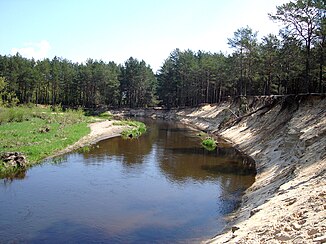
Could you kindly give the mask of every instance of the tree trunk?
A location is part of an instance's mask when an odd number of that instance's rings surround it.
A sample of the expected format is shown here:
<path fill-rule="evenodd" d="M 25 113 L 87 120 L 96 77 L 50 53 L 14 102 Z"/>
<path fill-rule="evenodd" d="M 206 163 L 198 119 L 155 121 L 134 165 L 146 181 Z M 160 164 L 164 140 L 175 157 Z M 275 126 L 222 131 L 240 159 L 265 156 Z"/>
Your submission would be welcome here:
<path fill-rule="evenodd" d="M 313 92 L 310 87 L 311 87 L 310 80 L 310 51 L 311 41 L 309 40 L 308 39 L 306 48 L 307 50 L 306 57 L 306 61 L 305 78 L 305 82 L 306 84 L 304 85 L 305 91 L 303 92 Z"/>
<path fill-rule="evenodd" d="M 323 88 L 322 84 L 323 78 L 323 73 L 324 57 L 324 48 L 325 40 L 325 36 L 323 36 L 321 46 L 320 57 L 319 74 L 319 90 L 318 88 L 319 93 L 323 93 Z"/>

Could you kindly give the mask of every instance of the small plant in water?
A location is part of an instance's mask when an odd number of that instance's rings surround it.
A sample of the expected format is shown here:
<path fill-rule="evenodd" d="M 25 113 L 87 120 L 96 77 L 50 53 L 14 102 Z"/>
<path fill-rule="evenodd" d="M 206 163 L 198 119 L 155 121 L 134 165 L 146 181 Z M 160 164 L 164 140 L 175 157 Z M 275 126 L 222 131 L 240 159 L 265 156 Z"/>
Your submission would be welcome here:
<path fill-rule="evenodd" d="M 85 146 L 80 148 L 77 150 L 79 153 L 89 153 L 91 149 L 91 146 Z"/>
<path fill-rule="evenodd" d="M 205 137 L 207 138 L 203 139 L 201 143 L 204 148 L 209 151 L 211 151 L 215 150 L 217 146 L 216 142 L 213 138 L 209 137 Z"/>
<path fill-rule="evenodd" d="M 53 158 L 50 162 L 53 164 L 60 164 L 67 161 L 67 156 L 65 155 L 61 156 L 60 156 Z"/>
<path fill-rule="evenodd" d="M 123 131 L 121 134 L 124 139 L 128 139 L 137 138 L 146 132 L 146 126 L 144 123 L 137 121 L 125 120 L 127 121 L 123 121 L 115 122 L 114 125 L 120 125 L 132 127 Z"/>

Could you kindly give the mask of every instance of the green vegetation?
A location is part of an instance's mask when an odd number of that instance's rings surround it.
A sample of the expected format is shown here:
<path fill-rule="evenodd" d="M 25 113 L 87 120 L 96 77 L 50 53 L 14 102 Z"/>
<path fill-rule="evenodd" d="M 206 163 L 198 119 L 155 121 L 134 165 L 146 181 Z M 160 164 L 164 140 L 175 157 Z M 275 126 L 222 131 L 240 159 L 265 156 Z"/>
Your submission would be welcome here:
<path fill-rule="evenodd" d="M 57 105 L 62 105 L 70 107 L 77 107 L 96 108 L 106 105 L 112 106 L 143 107 L 155 105 L 156 78 L 151 68 L 143 61 L 139 61 L 133 58 L 129 58 L 123 65 L 118 65 L 113 62 L 105 63 L 102 61 L 88 59 L 86 64 L 77 64 L 67 60 L 55 57 L 51 60 L 47 59 L 35 62 L 34 60 L 26 59 L 18 54 L 13 56 L 4 56 L 0 55 L 0 100 L 2 97 L 4 103 L 9 103 L 13 95 L 17 96 L 15 101 L 24 104 L 28 103 L 52 105 L 54 109 Z"/>
<path fill-rule="evenodd" d="M 100 113 L 98 116 L 99 118 L 108 120 L 112 120 L 113 116 L 111 113 L 107 112 L 102 112 L 104 113 Z"/>
<path fill-rule="evenodd" d="M 18 106 L 14 107 L 0 107 L 0 155 L 5 152 L 19 152 L 26 156 L 29 166 L 39 162 L 43 159 L 54 154 L 79 140 L 82 137 L 88 134 L 90 130 L 87 123 L 100 119 L 111 119 L 112 115 L 108 113 L 103 113 L 96 117 L 87 117 L 82 110 L 67 110 L 63 112 L 60 106 L 43 107 L 29 106 Z M 114 125 L 121 125 L 131 127 L 122 132 L 123 138 L 137 138 L 146 131 L 146 127 L 144 123 L 136 121 L 124 120 L 125 121 L 115 122 Z M 0 161 L 0 178 L 6 176 L 12 176 L 20 173 L 22 169 L 13 167 L 9 167 Z M 79 149 L 80 152 L 89 152 L 91 146 L 86 146 Z"/>
<path fill-rule="evenodd" d="M 77 152 L 82 153 L 89 153 L 92 149 L 96 148 L 100 148 L 99 147 L 98 145 L 88 145 L 84 146 L 80 148 L 77 149 Z"/>
<path fill-rule="evenodd" d="M 35 163 L 76 142 L 83 136 L 87 135 L 90 129 L 87 126 L 87 122 L 91 122 L 91 118 L 85 117 L 80 110 L 75 111 L 71 110 L 64 112 L 53 112 L 49 108 L 23 107 L 4 108 L 0 107 L 0 153 L 7 152 L 21 152 L 26 156 L 30 165 Z M 0 165 L 0 176 L 13 170 L 5 168 L 2 162 Z"/>
<path fill-rule="evenodd" d="M 6 82 L 4 77 L 0 77 L 0 106 L 13 106 L 17 104 L 18 103 L 18 99 L 17 99 L 15 94 L 13 91 L 9 92 L 8 93 L 9 86 L 8 88 L 8 83 Z"/>
<path fill-rule="evenodd" d="M 114 125 L 119 125 L 132 127 L 123 131 L 121 134 L 124 139 L 128 139 L 128 138 L 132 139 L 133 138 L 137 138 L 146 132 L 146 125 L 143 123 L 138 121 L 126 120 L 122 120 L 124 121 L 115 122 Z"/>
<path fill-rule="evenodd" d="M 24 178 L 25 176 L 26 170 L 25 168 L 7 167 L 5 166 L 3 162 L 0 161 L 0 179 L 5 178 Z"/>
<path fill-rule="evenodd" d="M 210 137 L 207 133 L 200 131 L 197 135 L 202 139 L 201 144 L 206 150 L 211 151 L 215 150 L 217 146 L 217 142 L 213 139 L 215 138 Z"/>
<path fill-rule="evenodd" d="M 216 140 L 215 142 L 214 138 L 210 137 L 205 137 L 207 138 L 203 139 L 201 143 L 204 148 L 209 151 L 212 151 L 216 149 L 217 145 Z"/>

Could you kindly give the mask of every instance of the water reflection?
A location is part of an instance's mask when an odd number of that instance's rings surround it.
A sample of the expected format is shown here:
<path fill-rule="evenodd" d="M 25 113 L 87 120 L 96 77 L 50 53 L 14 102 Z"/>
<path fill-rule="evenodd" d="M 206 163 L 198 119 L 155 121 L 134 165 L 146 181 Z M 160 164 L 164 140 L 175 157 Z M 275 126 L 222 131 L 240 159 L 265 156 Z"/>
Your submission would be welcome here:
<path fill-rule="evenodd" d="M 198 132 L 191 129 L 181 124 L 173 123 L 165 121 L 159 121 L 145 120 L 149 130 L 145 135 L 137 139 L 131 140 L 126 140 L 119 138 L 115 138 L 103 141 L 98 143 L 97 147 L 90 152 L 84 154 L 84 158 L 90 159 L 85 162 L 91 164 L 106 157 L 119 157 L 124 164 L 129 167 L 133 167 L 137 164 L 142 164 L 146 162 L 145 158 L 151 155 L 162 171 L 162 173 L 172 181 L 184 182 L 190 179 L 197 181 L 211 180 L 215 180 L 223 174 L 238 175 L 248 175 L 250 179 L 255 172 L 254 162 L 248 157 L 239 153 L 236 149 L 229 146 L 225 146 L 225 142 L 220 141 L 222 146 L 213 151 L 208 151 L 200 146 L 201 139 L 197 136 Z M 245 178 L 241 185 L 245 187 L 253 183 Z"/>
<path fill-rule="evenodd" d="M 4 175 L 0 175 L 0 179 L 3 179 L 4 184 L 7 184 L 15 180 L 21 180 L 25 178 L 26 177 L 26 173 L 27 169 L 23 168 L 25 169 L 18 169 L 12 172 L 8 173 L 7 173 Z"/>
<path fill-rule="evenodd" d="M 248 159 L 232 148 L 219 146 L 215 152 L 206 151 L 200 147 L 200 139 L 197 132 L 179 124 L 163 121 L 146 121 L 148 132 L 138 139 L 130 140 L 115 138 L 100 142 L 87 153 L 71 153 L 50 164 L 44 164 L 28 169 L 26 177 L 18 181 L 7 180 L 10 184 L 0 184 L 0 234 L 2 242 L 29 242 L 33 243 L 44 242 L 75 242 L 156 243 L 198 242 L 210 237 L 223 228 L 226 223 L 224 216 L 233 211 L 237 206 L 243 191 L 254 182 L 254 170 L 250 167 L 244 167 Z"/>
<path fill-rule="evenodd" d="M 98 159 L 100 160 L 104 157 L 109 156 L 113 156 L 120 157 L 125 165 L 139 164 L 143 163 L 143 159 L 151 152 L 154 141 L 158 139 L 158 131 L 157 127 L 150 127 L 150 132 L 148 132 L 143 136 L 139 138 L 130 140 L 126 140 L 119 137 L 114 138 L 107 140 L 102 141 L 97 144 L 97 146 L 87 153 L 83 153 L 85 158 L 94 160 Z M 89 159 L 86 163 L 92 163 Z"/>
<path fill-rule="evenodd" d="M 157 164 L 161 174 L 169 181 L 174 184 L 182 185 L 195 184 L 205 184 L 205 182 L 219 183 L 218 185 L 220 193 L 219 199 L 224 203 L 219 206 L 219 212 L 224 214 L 233 211 L 237 206 L 241 198 L 242 193 L 246 189 L 253 183 L 255 172 L 254 161 L 249 157 L 245 156 L 222 140 L 219 142 L 219 146 L 213 151 L 208 151 L 201 147 L 201 140 L 198 135 L 198 131 L 192 129 L 181 124 L 160 120 L 144 120 L 148 128 L 148 133 L 137 139 L 133 140 L 125 140 L 120 138 L 116 138 L 104 141 L 98 143 L 96 148 L 90 152 L 84 154 L 87 164 L 91 164 L 98 160 L 105 164 L 111 160 L 102 161 L 103 157 L 107 157 L 111 158 L 118 157 L 125 167 L 125 172 L 142 172 L 145 166 L 141 164 L 152 163 Z"/>

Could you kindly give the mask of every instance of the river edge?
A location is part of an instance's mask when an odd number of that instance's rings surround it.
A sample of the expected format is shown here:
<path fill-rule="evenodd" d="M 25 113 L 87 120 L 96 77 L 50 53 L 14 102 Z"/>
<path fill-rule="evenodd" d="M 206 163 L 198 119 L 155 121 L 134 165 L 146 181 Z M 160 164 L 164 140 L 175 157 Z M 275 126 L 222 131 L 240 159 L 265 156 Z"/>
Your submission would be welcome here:
<path fill-rule="evenodd" d="M 91 145 L 103 140 L 115 137 L 121 136 L 121 133 L 126 129 L 131 127 L 127 126 L 117 125 L 113 124 L 120 121 L 118 120 L 106 120 L 104 121 L 100 121 L 91 123 L 88 125 L 90 128 L 90 133 L 80 139 L 75 143 L 56 153 L 45 159 L 46 160 L 54 158 L 73 151 L 83 147 Z"/>
<path fill-rule="evenodd" d="M 239 209 L 229 217 L 230 223 L 224 231 L 204 243 L 324 243 L 326 239 L 326 183 L 325 179 L 326 165 L 326 100 L 324 95 L 306 95 L 296 96 L 243 97 L 212 105 L 207 104 L 197 108 L 174 109 L 170 110 L 150 109 L 127 110 L 111 111 L 114 115 L 123 116 L 137 116 L 169 119 L 176 120 L 222 137 L 255 160 L 257 172 L 255 183 L 246 191 Z"/>

